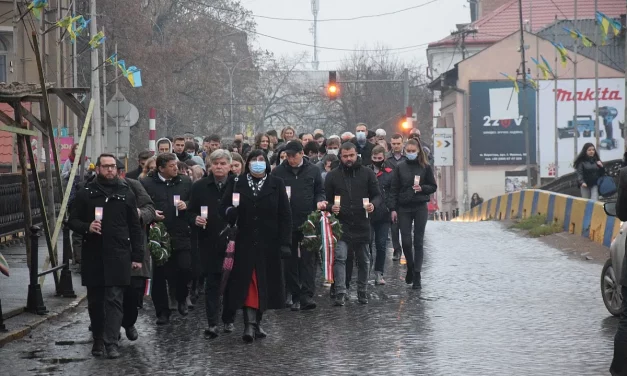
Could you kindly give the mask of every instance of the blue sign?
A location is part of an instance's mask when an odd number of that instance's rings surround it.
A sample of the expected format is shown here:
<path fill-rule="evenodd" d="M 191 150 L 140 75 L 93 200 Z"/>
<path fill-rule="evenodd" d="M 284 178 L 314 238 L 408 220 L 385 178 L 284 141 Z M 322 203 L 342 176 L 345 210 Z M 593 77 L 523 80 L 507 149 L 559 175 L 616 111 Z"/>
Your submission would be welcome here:
<path fill-rule="evenodd" d="M 68 137 L 69 133 L 68 128 L 61 128 L 61 137 Z M 53 128 L 53 137 L 58 137 L 58 128 Z"/>
<path fill-rule="evenodd" d="M 528 86 L 523 92 L 521 82 L 519 85 L 521 89 L 519 93 L 516 92 L 511 81 L 483 81 L 479 82 L 470 82 L 469 123 L 470 146 L 469 161 L 471 165 L 526 165 L 526 148 L 525 139 L 527 135 L 523 121 L 524 108 L 526 107 L 530 148 L 530 160 L 531 164 L 536 164 L 536 91 Z"/>

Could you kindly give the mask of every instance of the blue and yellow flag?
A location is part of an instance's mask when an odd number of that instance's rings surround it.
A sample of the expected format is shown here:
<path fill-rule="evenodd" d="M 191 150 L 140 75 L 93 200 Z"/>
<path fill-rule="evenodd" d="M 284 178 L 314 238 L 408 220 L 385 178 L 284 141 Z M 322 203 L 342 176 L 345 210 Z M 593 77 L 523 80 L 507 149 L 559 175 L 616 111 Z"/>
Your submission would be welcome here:
<path fill-rule="evenodd" d="M 596 18 L 599 24 L 601 31 L 603 42 L 602 44 L 605 45 L 608 38 L 609 32 L 610 27 L 611 27 L 615 36 L 619 34 L 622 29 L 622 25 L 621 22 L 616 20 L 609 17 L 603 13 L 596 11 Z"/>
<path fill-rule="evenodd" d="M 27 9 L 32 12 L 36 19 L 40 20 L 41 18 L 41 10 L 45 8 L 48 4 L 48 0 L 33 0 L 29 5 L 28 3 Z"/>
<path fill-rule="evenodd" d="M 141 72 L 137 67 L 133 66 L 132 66 L 128 68 L 126 77 L 129 81 L 133 87 L 141 87 L 142 85 L 141 76 Z"/>
<path fill-rule="evenodd" d="M 519 93 L 519 88 L 518 83 L 516 78 L 508 74 L 501 72 L 502 75 L 507 78 L 511 81 L 512 81 L 514 85 L 514 89 L 516 93 Z"/>
<path fill-rule="evenodd" d="M 564 30 L 568 32 L 573 39 L 577 40 L 577 39 L 581 40 L 583 45 L 586 47 L 591 47 L 595 44 L 594 43 L 591 39 L 584 35 L 578 30 L 576 29 L 572 30 L 565 27 L 563 27 Z"/>
<path fill-rule="evenodd" d="M 540 70 L 543 74 L 545 80 L 552 78 L 555 76 L 550 66 L 544 57 L 541 55 L 542 62 L 540 62 L 536 59 L 532 57 L 531 58 L 532 60 Z"/>
<path fill-rule="evenodd" d="M 75 31 L 74 24 L 76 22 L 83 17 L 81 16 L 77 16 L 75 17 L 69 16 L 63 18 L 56 22 L 56 25 L 61 28 L 66 29 L 69 35 L 72 42 L 73 43 L 76 39 L 77 35 Z"/>
<path fill-rule="evenodd" d="M 91 49 L 94 49 L 101 45 L 106 39 L 106 38 L 103 32 L 101 31 L 94 35 L 89 42 L 89 47 L 90 45 Z"/>
<path fill-rule="evenodd" d="M 561 42 L 558 44 L 551 42 L 560 54 L 560 59 L 563 66 L 566 67 L 567 63 L 567 62 L 570 58 L 569 59 L 568 53 L 566 49 Z"/>

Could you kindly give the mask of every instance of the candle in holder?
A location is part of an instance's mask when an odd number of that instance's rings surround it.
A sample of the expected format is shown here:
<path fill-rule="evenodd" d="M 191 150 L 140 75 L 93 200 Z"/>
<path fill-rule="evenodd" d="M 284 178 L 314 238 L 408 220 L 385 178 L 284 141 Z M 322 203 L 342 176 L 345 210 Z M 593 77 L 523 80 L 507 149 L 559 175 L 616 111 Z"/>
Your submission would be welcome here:
<path fill-rule="evenodd" d="M 201 206 L 200 210 L 200 214 L 201 218 L 207 219 L 208 215 L 208 206 Z M 204 226 L 203 224 L 203 229 L 207 228 L 206 227 L 206 223 Z"/>
<path fill-rule="evenodd" d="M 290 199 L 291 201 L 291 186 L 286 186 L 286 192 L 289 200 Z"/>
<path fill-rule="evenodd" d="M 95 220 L 97 221 L 101 221 L 103 217 L 103 208 L 101 207 L 96 207 L 95 210 Z"/>
<path fill-rule="evenodd" d="M 370 202 L 369 203 L 369 198 L 365 198 L 361 199 L 363 200 L 363 206 L 366 211 L 366 218 L 368 218 L 368 214 L 367 207 L 369 206 Z"/>
<path fill-rule="evenodd" d="M 178 209 L 178 205 L 180 201 L 180 195 L 174 195 L 173 197 L 174 202 L 174 205 L 176 209 L 176 216 L 180 215 L 179 214 Z"/>
<path fill-rule="evenodd" d="M 340 206 L 341 198 L 341 196 L 340 195 L 336 195 L 334 198 L 334 205 L 336 206 Z"/>
<path fill-rule="evenodd" d="M 416 186 L 420 184 L 420 175 L 415 175 L 414 180 L 414 186 Z M 416 190 L 415 192 L 417 192 Z"/>
<path fill-rule="evenodd" d="M 232 203 L 234 207 L 238 207 L 240 202 L 240 194 L 235 192 L 234 192 L 232 196 Z"/>

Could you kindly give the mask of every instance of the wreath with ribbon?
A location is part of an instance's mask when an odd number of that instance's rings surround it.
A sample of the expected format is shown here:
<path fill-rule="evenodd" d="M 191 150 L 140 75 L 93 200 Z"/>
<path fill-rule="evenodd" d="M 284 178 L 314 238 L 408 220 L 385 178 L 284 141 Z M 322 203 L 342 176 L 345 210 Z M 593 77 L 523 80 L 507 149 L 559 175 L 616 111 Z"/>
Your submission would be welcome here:
<path fill-rule="evenodd" d="M 319 257 L 324 275 L 325 280 L 329 282 L 333 282 L 333 267 L 336 243 L 342 237 L 342 227 L 339 221 L 335 215 L 329 212 L 313 211 L 307 218 L 307 219 L 300 228 L 303 233 L 303 239 L 300 246 L 311 252 L 315 252 Z"/>
<path fill-rule="evenodd" d="M 148 246 L 155 263 L 160 266 L 165 264 L 168 260 L 171 254 L 170 236 L 167 232 L 164 223 L 158 222 L 150 225 Z"/>

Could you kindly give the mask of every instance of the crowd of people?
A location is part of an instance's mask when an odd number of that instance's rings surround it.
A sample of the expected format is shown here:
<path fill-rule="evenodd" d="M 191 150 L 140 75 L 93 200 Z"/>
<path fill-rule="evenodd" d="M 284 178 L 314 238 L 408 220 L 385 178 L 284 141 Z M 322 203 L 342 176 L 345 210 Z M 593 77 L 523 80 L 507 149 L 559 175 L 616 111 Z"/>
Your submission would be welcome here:
<path fill-rule="evenodd" d="M 114 358 L 120 356 L 118 344 L 121 327 L 130 341 L 139 337 L 135 324 L 145 294 L 149 292 L 155 309 L 157 325 L 167 325 L 174 311 L 184 317 L 195 305 L 199 296 L 204 295 L 207 325 L 204 335 L 210 339 L 233 331 L 236 313 L 241 309 L 244 323 L 243 341 L 250 342 L 268 336 L 261 325 L 264 312 L 269 309 L 311 310 L 317 307 L 316 295 L 317 251 L 302 246 L 304 234 L 301 228 L 313 211 L 335 213 L 342 227 L 342 237 L 338 239 L 332 264 L 333 280 L 330 290 L 332 304 L 339 307 L 347 303 L 354 265 L 357 264 L 357 302 L 367 305 L 370 264 L 374 262 L 375 286 L 384 285 L 387 242 L 391 236 L 394 262 L 405 254 L 407 272 L 405 280 L 414 290 L 422 287 L 423 240 L 428 216 L 427 203 L 437 188 L 429 150 L 421 140 L 417 128 L 406 137 L 397 133 L 388 138 L 383 128 L 372 132 L 361 122 L 354 131 L 327 137 L 321 129 L 298 135 L 292 127 L 256 135 L 250 144 L 242 134 L 236 134 L 230 143 L 213 134 L 197 142 L 192 134 L 157 140 L 156 153 L 139 152 L 137 169 L 125 173 L 125 166 L 111 154 L 100 154 L 95 164 L 95 175 L 73 188 L 69 224 L 75 236 L 75 262 L 81 264 L 82 280 L 88 291 L 88 307 L 94 341 L 92 355 Z M 168 257 L 163 258 L 153 253 L 155 246 Z"/>

